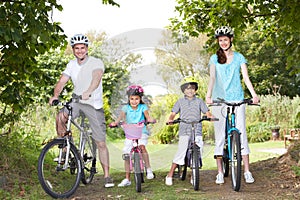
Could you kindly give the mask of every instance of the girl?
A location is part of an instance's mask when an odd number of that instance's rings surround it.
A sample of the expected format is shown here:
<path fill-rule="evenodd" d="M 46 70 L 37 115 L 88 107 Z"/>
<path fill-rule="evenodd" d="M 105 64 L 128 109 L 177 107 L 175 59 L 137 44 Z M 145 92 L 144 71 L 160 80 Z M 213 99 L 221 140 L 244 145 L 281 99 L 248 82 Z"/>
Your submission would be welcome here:
<path fill-rule="evenodd" d="M 142 87 L 138 85 L 130 85 L 127 90 L 128 100 L 128 104 L 123 107 L 121 112 L 117 120 L 111 124 L 116 127 L 120 121 L 124 121 L 128 124 L 135 124 L 143 121 L 152 122 L 156 121 L 152 119 L 149 114 L 147 105 L 143 103 L 142 98 L 144 91 Z M 148 141 L 149 133 L 145 126 L 143 130 L 142 138 L 138 140 L 139 146 L 141 149 L 143 154 L 142 155 L 145 162 L 146 167 L 147 171 L 147 179 L 153 179 L 154 175 L 151 169 L 150 165 L 149 156 L 145 146 L 147 145 Z M 123 149 L 123 158 L 125 162 L 125 170 L 126 174 L 125 179 L 117 186 L 122 187 L 131 185 L 130 176 L 130 171 L 129 154 L 132 147 L 132 141 L 126 138 L 124 143 L 125 145 Z"/>
<path fill-rule="evenodd" d="M 233 35 L 233 31 L 230 27 L 222 26 L 215 31 L 215 36 L 220 47 L 216 54 L 211 56 L 209 64 L 210 68 L 210 78 L 206 98 L 206 103 L 209 104 L 213 103 L 213 100 L 217 100 L 217 98 L 221 98 L 227 101 L 240 101 L 244 99 L 244 93 L 240 78 L 240 71 L 241 71 L 244 81 L 253 98 L 253 103 L 256 104 L 259 102 L 259 98 L 255 92 L 252 84 L 249 78 L 246 64 L 246 60 L 243 55 L 232 50 Z M 212 113 L 215 117 L 221 119 L 214 123 L 215 135 L 215 157 L 218 169 L 218 174 L 216 178 L 216 184 L 224 184 L 224 177 L 222 167 L 222 160 L 223 148 L 225 140 L 224 136 L 225 124 L 225 119 L 222 114 L 222 110 L 227 110 L 222 106 L 213 107 Z M 237 121 L 237 127 L 241 132 L 241 138 L 242 158 L 244 165 L 244 175 L 246 183 L 253 183 L 254 179 L 249 169 L 249 155 L 250 151 L 248 145 L 245 122 L 245 105 L 239 106 L 236 111 Z"/>

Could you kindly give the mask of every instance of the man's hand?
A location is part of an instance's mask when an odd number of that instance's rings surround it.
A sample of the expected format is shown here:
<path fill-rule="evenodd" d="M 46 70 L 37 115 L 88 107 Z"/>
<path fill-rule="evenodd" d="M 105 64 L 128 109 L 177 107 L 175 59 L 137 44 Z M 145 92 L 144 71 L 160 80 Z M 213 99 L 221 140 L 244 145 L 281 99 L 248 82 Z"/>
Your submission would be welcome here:
<path fill-rule="evenodd" d="M 52 105 L 52 103 L 54 100 L 58 100 L 58 98 L 56 97 L 51 97 L 49 100 L 49 105 Z"/>
<path fill-rule="evenodd" d="M 86 91 L 86 93 L 85 91 L 82 95 L 82 100 L 87 100 L 91 97 L 91 93 Z"/>

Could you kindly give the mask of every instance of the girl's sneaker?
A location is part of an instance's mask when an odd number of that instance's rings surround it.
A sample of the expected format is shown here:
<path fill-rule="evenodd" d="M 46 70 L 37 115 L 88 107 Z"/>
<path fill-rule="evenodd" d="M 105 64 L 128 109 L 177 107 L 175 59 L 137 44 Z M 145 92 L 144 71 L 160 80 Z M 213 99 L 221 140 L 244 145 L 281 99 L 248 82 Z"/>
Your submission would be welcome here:
<path fill-rule="evenodd" d="M 131 185 L 131 181 L 127 180 L 129 179 L 126 179 L 122 180 L 122 181 L 119 185 L 118 183 L 118 187 L 122 187 L 129 186 Z"/>
<path fill-rule="evenodd" d="M 154 177 L 154 175 L 151 169 L 149 169 L 151 170 L 147 169 L 147 179 L 153 179 Z"/>
<path fill-rule="evenodd" d="M 171 186 L 173 184 L 172 179 L 172 177 L 170 177 L 166 176 L 165 180 L 165 184 Z"/>

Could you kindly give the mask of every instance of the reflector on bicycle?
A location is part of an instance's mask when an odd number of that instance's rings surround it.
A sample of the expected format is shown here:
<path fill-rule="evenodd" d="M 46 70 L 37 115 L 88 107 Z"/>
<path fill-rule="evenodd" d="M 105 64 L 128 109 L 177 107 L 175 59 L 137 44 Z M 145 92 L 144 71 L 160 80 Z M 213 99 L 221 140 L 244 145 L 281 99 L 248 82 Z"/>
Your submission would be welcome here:
<path fill-rule="evenodd" d="M 141 124 L 122 124 L 121 126 L 123 129 L 125 133 L 125 137 L 128 139 L 140 139 L 142 135 L 142 131 L 144 126 L 144 123 L 139 123 Z"/>

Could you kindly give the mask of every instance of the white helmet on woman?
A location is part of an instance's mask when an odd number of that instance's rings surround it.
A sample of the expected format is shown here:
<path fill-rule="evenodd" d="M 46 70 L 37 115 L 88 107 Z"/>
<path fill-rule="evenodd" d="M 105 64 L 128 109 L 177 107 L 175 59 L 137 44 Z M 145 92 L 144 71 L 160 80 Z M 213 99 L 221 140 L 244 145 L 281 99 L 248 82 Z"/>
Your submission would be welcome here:
<path fill-rule="evenodd" d="M 234 33 L 231 27 L 227 26 L 223 26 L 219 27 L 219 28 L 215 30 L 215 37 L 218 38 L 220 36 L 226 36 L 230 37 L 230 38 L 234 36 Z"/>
<path fill-rule="evenodd" d="M 77 34 L 73 36 L 70 41 L 70 44 L 72 47 L 76 44 L 84 44 L 88 46 L 89 42 L 87 36 L 86 36 L 82 34 Z"/>

